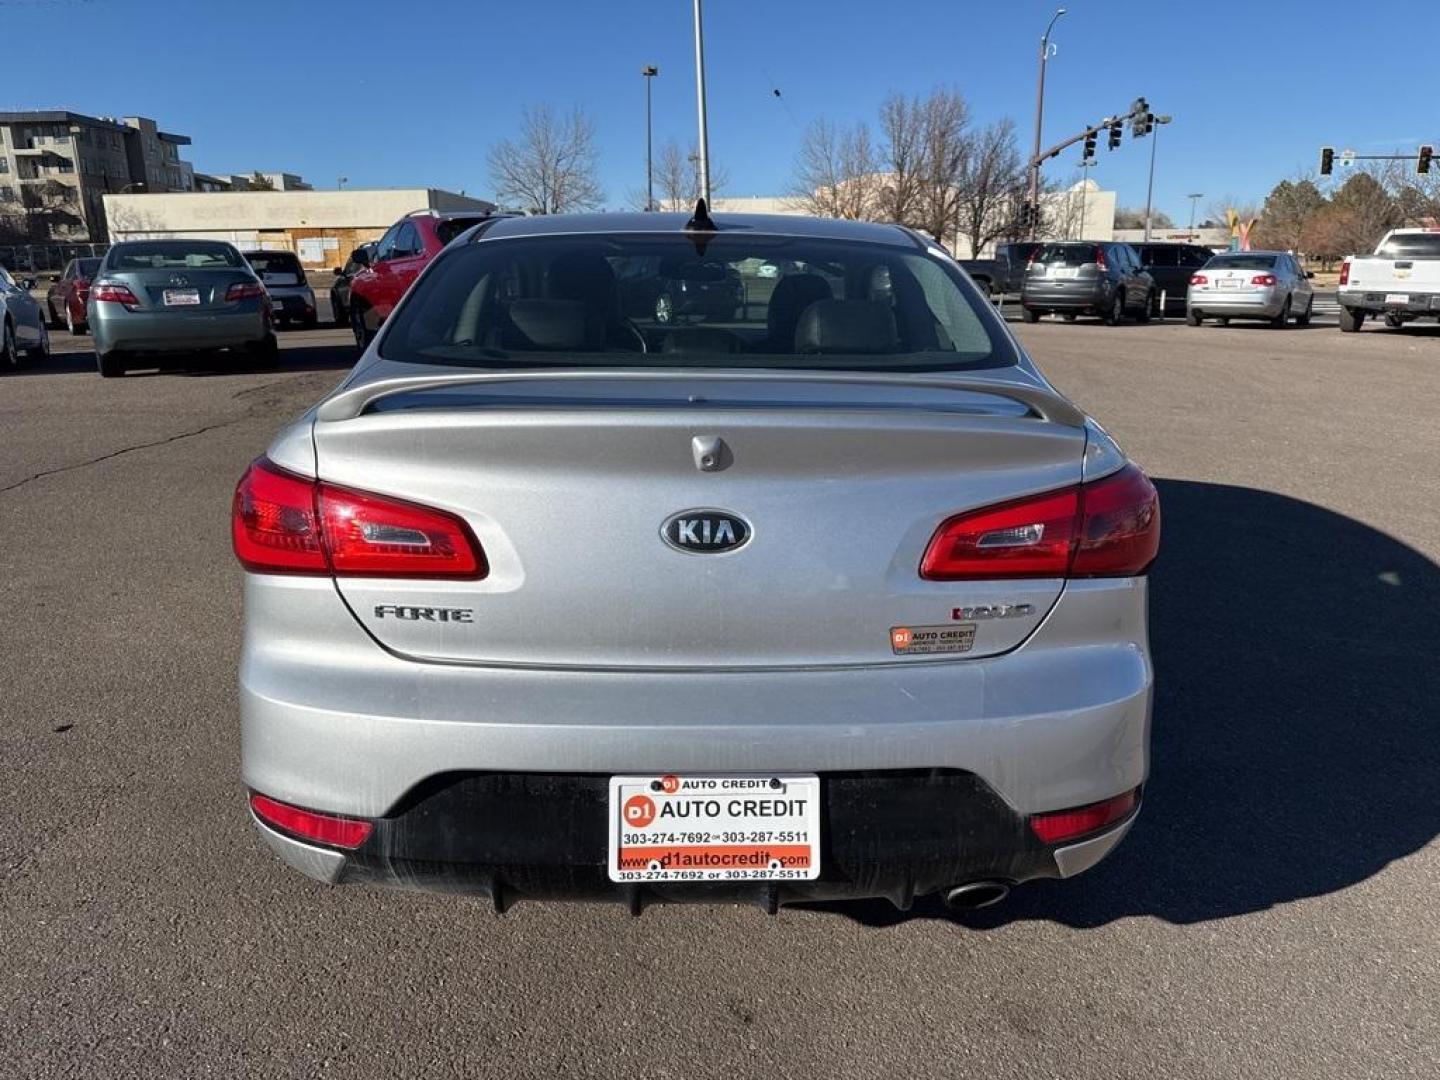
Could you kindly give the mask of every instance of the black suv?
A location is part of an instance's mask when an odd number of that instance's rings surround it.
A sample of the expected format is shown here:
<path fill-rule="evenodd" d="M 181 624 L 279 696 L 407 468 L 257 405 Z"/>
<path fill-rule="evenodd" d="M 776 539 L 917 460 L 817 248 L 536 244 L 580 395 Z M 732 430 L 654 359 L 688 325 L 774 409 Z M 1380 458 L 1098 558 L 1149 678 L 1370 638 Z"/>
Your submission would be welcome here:
<path fill-rule="evenodd" d="M 1045 313 L 1060 313 L 1069 321 L 1080 315 L 1098 315 L 1111 325 L 1120 324 L 1128 314 L 1143 322 L 1158 312 L 1159 290 L 1132 247 L 1124 243 L 1084 241 L 1046 242 L 1030 261 L 1021 293 L 1023 321 L 1034 323 Z"/>
<path fill-rule="evenodd" d="M 1193 273 L 1205 265 L 1214 252 L 1209 248 L 1183 242 L 1146 242 L 1132 245 L 1139 255 L 1142 264 L 1154 280 L 1156 288 L 1163 293 L 1166 313 L 1185 314 L 1189 280 Z"/>

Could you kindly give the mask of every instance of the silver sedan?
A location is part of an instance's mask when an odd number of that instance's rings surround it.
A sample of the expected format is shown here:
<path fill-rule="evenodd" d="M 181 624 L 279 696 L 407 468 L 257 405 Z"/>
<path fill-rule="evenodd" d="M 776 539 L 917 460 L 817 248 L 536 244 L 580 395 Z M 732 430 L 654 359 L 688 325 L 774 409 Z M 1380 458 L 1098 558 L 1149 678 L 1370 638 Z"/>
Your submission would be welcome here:
<path fill-rule="evenodd" d="M 419 277 L 340 387 L 283 431 L 240 481 L 232 507 L 233 546 L 245 571 L 245 647 L 239 675 L 244 777 L 255 828 L 282 860 L 318 880 L 483 893 L 500 909 L 517 898 L 607 898 L 639 908 L 653 900 L 753 901 L 770 910 L 792 901 L 884 896 L 902 907 L 928 892 L 965 907 L 996 901 L 1016 882 L 1078 875 L 1113 849 L 1136 817 L 1147 772 L 1152 676 L 1146 633 L 1147 573 L 1161 539 L 1157 490 L 1105 432 L 1046 382 L 985 297 L 937 245 L 900 226 L 761 215 L 708 215 L 696 213 L 494 218 L 452 242 Z M 622 304 L 622 283 L 647 296 L 685 282 L 703 291 L 758 259 L 795 266 L 764 299 L 676 324 Z"/>
<path fill-rule="evenodd" d="M 1187 323 L 1197 327 L 1207 318 L 1216 318 L 1223 326 L 1233 318 L 1263 320 L 1282 328 L 1292 321 L 1299 326 L 1309 325 L 1313 307 L 1312 274 L 1304 270 L 1291 254 L 1276 251 L 1225 252 L 1214 257 L 1191 276 L 1187 294 Z"/>
<path fill-rule="evenodd" d="M 49 337 L 41 306 L 29 293 L 34 284 L 30 279 L 18 284 L 4 267 L 0 267 L 0 372 L 19 368 L 23 356 L 35 360 L 42 360 L 49 354 Z"/>

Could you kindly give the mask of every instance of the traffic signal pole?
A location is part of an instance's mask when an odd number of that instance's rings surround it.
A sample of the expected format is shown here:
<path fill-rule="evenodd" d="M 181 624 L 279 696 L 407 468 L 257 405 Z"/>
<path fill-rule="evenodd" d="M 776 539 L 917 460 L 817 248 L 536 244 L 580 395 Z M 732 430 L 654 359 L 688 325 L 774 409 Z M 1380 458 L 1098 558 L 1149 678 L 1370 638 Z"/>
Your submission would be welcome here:
<path fill-rule="evenodd" d="M 1035 153 L 1029 163 L 1030 182 L 1023 223 L 1027 226 L 1030 240 L 1037 239 L 1040 221 L 1039 204 L 1039 171 L 1042 164 L 1076 143 L 1084 141 L 1092 148 L 1099 133 L 1112 128 L 1109 145 L 1112 150 L 1118 145 L 1112 129 L 1128 121 L 1132 123 L 1132 135 L 1136 137 L 1149 133 L 1155 119 L 1144 98 L 1136 100 L 1129 112 L 1106 117 L 1076 134 L 1043 150 L 1039 148 L 1038 132 Z"/>

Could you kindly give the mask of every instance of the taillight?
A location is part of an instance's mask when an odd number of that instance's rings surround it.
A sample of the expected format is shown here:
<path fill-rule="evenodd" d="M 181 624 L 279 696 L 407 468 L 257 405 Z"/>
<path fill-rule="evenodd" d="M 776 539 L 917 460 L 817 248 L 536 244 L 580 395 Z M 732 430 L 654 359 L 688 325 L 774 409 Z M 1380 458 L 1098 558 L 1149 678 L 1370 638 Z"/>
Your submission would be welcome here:
<path fill-rule="evenodd" d="M 1346 259 L 1342 263 L 1340 270 L 1338 282 L 1339 285 L 1348 285 L 1351 265 L 1350 260 Z"/>
<path fill-rule="evenodd" d="M 1270 286 L 1276 284 L 1276 277 L 1271 274 L 1260 274 L 1252 277 L 1251 282 L 1252 285 Z"/>
<path fill-rule="evenodd" d="M 328 814 L 301 809 L 253 792 L 249 798 L 251 809 L 264 823 L 301 838 L 336 847 L 351 849 L 359 848 L 371 835 L 374 825 L 368 820 Z"/>
<path fill-rule="evenodd" d="M 385 497 L 322 484 L 318 485 L 324 541 L 335 575 L 402 576 L 474 579 L 483 578 L 488 570 L 482 551 L 465 522 L 452 514 Z"/>
<path fill-rule="evenodd" d="M 1076 808 L 1033 815 L 1029 819 L 1030 828 L 1043 843 L 1054 844 L 1075 839 L 1104 828 L 1130 815 L 1138 804 L 1138 788 L 1116 797 Z"/>
<path fill-rule="evenodd" d="M 920 577 L 929 580 L 953 580 L 1068 577 L 1126 577 L 1144 573 L 1157 556 L 1160 532 L 1159 497 L 1150 481 L 1138 467 L 1131 465 L 1095 482 L 964 513 L 943 523 L 929 544 L 920 567 Z"/>
<path fill-rule="evenodd" d="M 265 296 L 264 286 L 257 282 L 239 282 L 229 286 L 224 298 L 228 302 Z"/>
<path fill-rule="evenodd" d="M 262 459 L 252 464 L 237 486 L 232 507 L 232 541 L 238 560 L 249 570 L 267 573 L 329 574 L 348 576 L 420 577 L 436 579 L 481 579 L 489 571 L 482 549 L 464 520 L 446 512 L 375 494 L 360 492 L 295 476 Z"/>
<path fill-rule="evenodd" d="M 110 283 L 102 283 L 95 286 L 91 291 L 91 297 L 98 302 L 110 302 L 119 303 L 128 307 L 138 306 L 139 302 L 129 287 L 122 284 Z"/>
<path fill-rule="evenodd" d="M 1190 284 L 1193 285 L 1204 285 L 1208 284 L 1208 276 L 1199 273 L 1191 275 Z"/>
<path fill-rule="evenodd" d="M 1107 265 L 1105 256 L 1105 252 L 1103 248 L 1096 248 L 1096 266 L 1101 270 L 1106 269 Z"/>

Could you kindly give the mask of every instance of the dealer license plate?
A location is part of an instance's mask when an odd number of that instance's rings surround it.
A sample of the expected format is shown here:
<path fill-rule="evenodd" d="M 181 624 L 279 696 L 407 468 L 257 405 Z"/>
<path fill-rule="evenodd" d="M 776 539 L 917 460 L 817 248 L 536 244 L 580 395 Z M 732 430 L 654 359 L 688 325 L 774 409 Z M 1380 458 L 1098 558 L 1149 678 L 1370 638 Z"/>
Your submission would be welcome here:
<path fill-rule="evenodd" d="M 1409 294 L 1404 294 L 1388 293 L 1385 297 L 1385 304 L 1402 305 L 1408 305 L 1410 299 Z"/>
<path fill-rule="evenodd" d="M 626 883 L 812 880 L 820 875 L 820 783 L 817 775 L 619 775 L 610 779 L 608 807 L 608 874 L 611 881 Z"/>
<path fill-rule="evenodd" d="M 163 294 L 163 298 L 165 306 L 195 306 L 201 303 L 198 289 L 166 289 Z"/>

